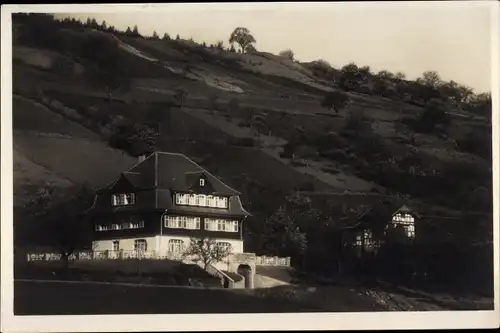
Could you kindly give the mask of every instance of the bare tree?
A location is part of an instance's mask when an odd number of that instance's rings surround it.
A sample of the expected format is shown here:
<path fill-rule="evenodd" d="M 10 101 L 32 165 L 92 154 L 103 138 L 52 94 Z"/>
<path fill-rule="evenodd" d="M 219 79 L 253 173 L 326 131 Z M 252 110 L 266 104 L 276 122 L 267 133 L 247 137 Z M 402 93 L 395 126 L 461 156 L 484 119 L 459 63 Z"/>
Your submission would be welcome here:
<path fill-rule="evenodd" d="M 209 237 L 205 237 L 199 238 L 192 237 L 189 246 L 184 253 L 184 257 L 190 257 L 194 261 L 203 263 L 203 268 L 206 270 L 209 265 L 214 264 L 223 260 L 228 257 L 232 250 L 231 244 L 226 244 L 218 243 L 213 239 Z"/>

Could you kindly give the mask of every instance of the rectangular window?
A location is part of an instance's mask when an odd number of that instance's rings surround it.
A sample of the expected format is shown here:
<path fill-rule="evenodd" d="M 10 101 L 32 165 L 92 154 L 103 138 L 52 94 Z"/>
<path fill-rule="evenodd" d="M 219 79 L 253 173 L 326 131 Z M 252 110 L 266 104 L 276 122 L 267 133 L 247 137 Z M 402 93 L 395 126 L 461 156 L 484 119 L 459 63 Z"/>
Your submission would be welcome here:
<path fill-rule="evenodd" d="M 134 251 L 147 251 L 147 241 L 143 239 L 138 239 L 134 241 Z"/>
<path fill-rule="evenodd" d="M 365 246 L 369 246 L 373 245 L 372 232 L 368 230 L 365 230 L 364 233 L 364 238 Z"/>
<path fill-rule="evenodd" d="M 129 228 L 133 229 L 144 228 L 145 224 L 143 220 L 140 221 L 132 222 L 130 224 L 131 227 Z"/>
<path fill-rule="evenodd" d="M 216 204 L 217 208 L 227 208 L 227 198 L 223 197 L 217 197 L 216 200 Z"/>
<path fill-rule="evenodd" d="M 207 200 L 205 195 L 200 194 L 199 196 L 198 194 L 199 202 L 199 206 L 204 207 L 208 206 L 207 205 Z"/>
<path fill-rule="evenodd" d="M 112 244 L 112 251 L 119 251 L 119 241 L 113 241 Z"/>
<path fill-rule="evenodd" d="M 232 247 L 230 243 L 228 242 L 217 242 L 216 245 L 224 248 L 226 249 L 230 248 L 229 249 Z"/>
<path fill-rule="evenodd" d="M 175 201 L 177 205 L 183 205 L 203 207 L 217 208 L 221 208 L 228 209 L 228 198 L 224 197 L 200 194 L 189 194 L 175 193 Z"/>
<path fill-rule="evenodd" d="M 210 207 L 215 207 L 215 198 L 212 196 L 207 196 L 207 206 Z"/>
<path fill-rule="evenodd" d="M 112 197 L 112 205 L 115 206 L 131 205 L 135 204 L 135 194 L 133 193 L 125 193 L 123 194 L 113 194 Z"/>
<path fill-rule="evenodd" d="M 169 252 L 173 253 L 180 254 L 184 252 L 184 241 L 180 239 L 170 239 L 168 243 L 168 248 Z"/>
<path fill-rule="evenodd" d="M 187 219 L 185 228 L 188 229 L 192 230 L 196 230 L 200 229 L 200 218 L 196 217 L 192 218 L 189 218 Z"/>
<path fill-rule="evenodd" d="M 205 230 L 214 231 L 234 232 L 238 232 L 238 221 L 229 220 L 221 219 L 217 219 L 205 218 Z"/>
<path fill-rule="evenodd" d="M 164 223 L 165 227 L 170 228 L 182 229 L 199 230 L 200 228 L 200 224 L 201 218 L 199 217 L 177 216 L 166 216 L 164 219 Z"/>
<path fill-rule="evenodd" d="M 187 194 L 176 193 L 175 198 L 176 196 L 176 204 L 183 205 L 187 205 L 189 202 L 189 195 Z"/>
<path fill-rule="evenodd" d="M 213 219 L 205 218 L 205 225 L 204 223 L 205 230 L 212 231 L 217 231 L 217 221 Z"/>

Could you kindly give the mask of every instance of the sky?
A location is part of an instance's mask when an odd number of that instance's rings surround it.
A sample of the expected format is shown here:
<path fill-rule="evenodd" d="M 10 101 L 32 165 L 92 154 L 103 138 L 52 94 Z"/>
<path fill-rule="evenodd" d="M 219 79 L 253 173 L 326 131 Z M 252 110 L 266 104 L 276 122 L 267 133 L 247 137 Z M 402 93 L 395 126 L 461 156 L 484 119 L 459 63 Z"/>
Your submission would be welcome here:
<path fill-rule="evenodd" d="M 185 39 L 191 38 L 200 43 L 205 41 L 208 45 L 222 39 L 227 47 L 230 33 L 237 27 L 247 27 L 256 39 L 256 48 L 260 51 L 275 53 L 288 48 L 293 50 L 297 59 L 301 61 L 326 60 L 337 69 L 350 62 L 363 66 L 368 65 L 375 72 L 385 69 L 394 72 L 400 71 L 406 74 L 408 79 L 415 79 L 428 70 L 436 70 L 445 81 L 453 80 L 471 87 L 478 93 L 491 90 L 491 10 L 489 4 L 484 2 L 454 2 L 444 3 L 407 2 L 373 3 L 274 3 L 260 4 L 240 3 L 144 5 L 131 11 L 125 7 L 115 9 L 108 7 L 105 12 L 83 12 L 58 15 L 75 17 L 84 20 L 89 16 L 124 30 L 137 24 L 140 34 L 151 35 L 155 30 L 161 37 L 165 31 L 174 38 L 178 34 Z"/>

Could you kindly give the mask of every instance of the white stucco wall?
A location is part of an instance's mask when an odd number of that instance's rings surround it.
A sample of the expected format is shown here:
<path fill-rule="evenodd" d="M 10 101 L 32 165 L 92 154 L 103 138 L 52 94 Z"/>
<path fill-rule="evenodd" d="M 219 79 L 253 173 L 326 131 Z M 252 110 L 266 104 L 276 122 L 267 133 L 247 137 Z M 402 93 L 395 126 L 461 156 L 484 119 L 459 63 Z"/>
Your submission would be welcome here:
<path fill-rule="evenodd" d="M 161 236 L 156 236 L 157 241 L 156 242 L 156 246 L 155 250 L 162 255 L 166 255 L 168 251 L 169 247 L 169 241 L 175 239 L 182 240 L 186 249 L 190 243 L 190 237 L 186 236 L 166 235 Z M 217 242 L 226 242 L 231 244 L 232 249 L 231 253 L 243 253 L 243 240 L 239 240 L 219 238 L 213 239 Z"/>
<path fill-rule="evenodd" d="M 100 240 L 93 242 L 93 247 L 94 251 L 107 251 L 105 250 L 113 251 L 113 241 L 118 240 L 119 242 L 119 249 L 126 251 L 134 251 L 134 241 L 138 239 L 142 239 L 146 240 L 147 244 L 147 251 L 155 251 L 157 248 L 157 237 L 135 237 L 133 238 L 122 238 L 118 239 Z"/>
<path fill-rule="evenodd" d="M 119 248 L 125 251 L 134 251 L 134 241 L 138 239 L 145 239 L 147 242 L 147 252 L 154 251 L 162 255 L 166 255 L 169 248 L 169 241 L 173 239 L 183 240 L 185 248 L 189 247 L 190 237 L 185 236 L 163 235 L 164 236 L 142 237 L 124 238 L 93 241 L 93 247 L 94 251 L 113 251 L 113 241 L 118 240 L 119 242 Z M 226 242 L 231 244 L 232 248 L 232 253 L 243 253 L 243 241 L 239 240 L 219 238 L 216 238 L 215 241 L 220 242 Z"/>

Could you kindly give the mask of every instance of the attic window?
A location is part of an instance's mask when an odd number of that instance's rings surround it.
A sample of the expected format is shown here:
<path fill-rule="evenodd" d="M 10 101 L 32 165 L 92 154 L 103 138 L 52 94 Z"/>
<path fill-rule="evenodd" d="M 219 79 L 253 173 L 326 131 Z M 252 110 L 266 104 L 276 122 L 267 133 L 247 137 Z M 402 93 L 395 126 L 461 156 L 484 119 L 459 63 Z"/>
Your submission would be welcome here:
<path fill-rule="evenodd" d="M 205 184 L 205 179 L 204 178 L 200 178 L 199 183 L 202 188 Z"/>

